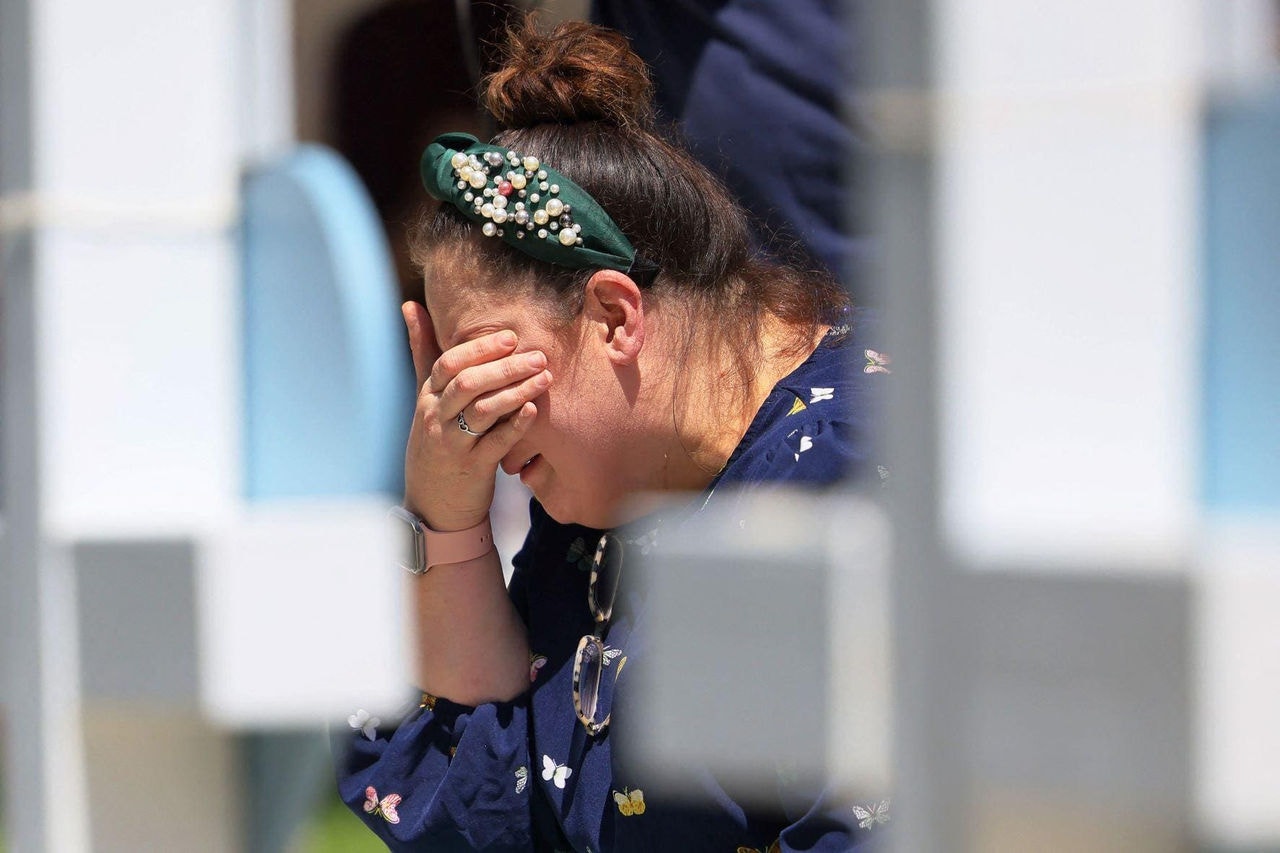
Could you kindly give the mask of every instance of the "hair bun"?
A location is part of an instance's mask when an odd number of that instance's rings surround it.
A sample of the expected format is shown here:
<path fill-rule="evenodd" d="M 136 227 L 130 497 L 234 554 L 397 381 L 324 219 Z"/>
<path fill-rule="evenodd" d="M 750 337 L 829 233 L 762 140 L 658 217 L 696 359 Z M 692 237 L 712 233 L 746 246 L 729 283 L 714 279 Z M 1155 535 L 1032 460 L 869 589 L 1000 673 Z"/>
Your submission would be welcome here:
<path fill-rule="evenodd" d="M 501 129 L 516 129 L 546 123 L 608 122 L 619 127 L 652 128 L 654 120 L 653 90 L 644 61 L 631 49 L 626 37 L 615 31 L 581 21 L 563 22 L 545 34 L 538 31 L 531 15 L 508 31 L 500 68 L 484 80 L 482 101 Z"/>

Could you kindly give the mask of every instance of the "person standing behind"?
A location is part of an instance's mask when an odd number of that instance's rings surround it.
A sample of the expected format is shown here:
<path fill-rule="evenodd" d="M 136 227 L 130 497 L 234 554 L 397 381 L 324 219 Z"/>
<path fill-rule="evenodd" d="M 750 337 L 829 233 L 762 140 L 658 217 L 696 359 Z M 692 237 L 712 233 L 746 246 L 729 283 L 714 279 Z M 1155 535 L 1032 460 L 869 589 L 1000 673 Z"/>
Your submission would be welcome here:
<path fill-rule="evenodd" d="M 785 255 L 793 247 L 842 281 L 859 305 L 873 302 L 866 280 L 874 246 L 866 219 L 858 208 L 865 195 L 870 127 L 852 94 L 862 56 L 859 4 L 818 0 L 592 0 L 592 20 L 623 33 L 652 70 L 659 117 L 678 124 L 692 153 L 722 178 L 741 204 L 761 222 L 755 229 L 757 242 Z"/>

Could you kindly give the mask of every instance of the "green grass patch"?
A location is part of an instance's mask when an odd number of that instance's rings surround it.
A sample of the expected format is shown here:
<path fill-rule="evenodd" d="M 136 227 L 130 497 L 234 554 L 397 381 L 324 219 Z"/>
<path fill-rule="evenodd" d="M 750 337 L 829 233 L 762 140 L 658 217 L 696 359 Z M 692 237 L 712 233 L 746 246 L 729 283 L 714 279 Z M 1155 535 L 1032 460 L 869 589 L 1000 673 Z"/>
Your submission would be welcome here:
<path fill-rule="evenodd" d="M 361 822 L 336 795 L 325 799 L 308 822 L 298 831 L 289 847 L 289 853 L 380 853 L 386 849 L 382 841 Z M 0 853 L 4 852 L 0 845 Z"/>

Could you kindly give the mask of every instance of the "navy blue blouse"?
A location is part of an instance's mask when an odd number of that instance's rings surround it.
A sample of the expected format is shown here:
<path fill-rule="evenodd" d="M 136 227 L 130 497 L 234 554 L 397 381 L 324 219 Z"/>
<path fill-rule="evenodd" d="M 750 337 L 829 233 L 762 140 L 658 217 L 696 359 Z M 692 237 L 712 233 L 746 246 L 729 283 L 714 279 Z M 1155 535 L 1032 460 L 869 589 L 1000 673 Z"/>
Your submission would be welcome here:
<path fill-rule="evenodd" d="M 572 700 L 572 668 L 578 640 L 594 626 L 587 604 L 589 569 L 601 531 L 554 522 L 534 500 L 530 533 L 515 562 L 509 593 L 526 624 L 531 651 L 529 692 L 512 701 L 468 707 L 423 693 L 396 725 L 380 726 L 363 711 L 351 717 L 352 732 L 338 772 L 341 798 L 394 850 L 527 850 L 622 851 L 686 850 L 739 852 L 859 850 L 888 819 L 888 802 L 835 803 L 820 795 L 807 811 L 744 809 L 710 774 L 691 767 L 705 794 L 696 800 L 663 798 L 660 780 L 639 779 L 612 747 L 609 731 L 591 738 L 577 719 Z M 868 346 L 862 321 L 851 331 L 837 330 L 799 367 L 775 386 L 726 466 L 697 504 L 702 507 L 724 493 L 766 483 L 831 485 L 852 469 L 871 473 L 870 444 L 878 385 L 890 370 L 888 357 Z M 627 670 L 643 665 L 643 632 L 633 634 L 638 608 L 619 604 L 609 625 L 600 699 L 613 713 L 615 727 L 626 704 Z M 872 476 L 888 477 L 883 465 Z"/>

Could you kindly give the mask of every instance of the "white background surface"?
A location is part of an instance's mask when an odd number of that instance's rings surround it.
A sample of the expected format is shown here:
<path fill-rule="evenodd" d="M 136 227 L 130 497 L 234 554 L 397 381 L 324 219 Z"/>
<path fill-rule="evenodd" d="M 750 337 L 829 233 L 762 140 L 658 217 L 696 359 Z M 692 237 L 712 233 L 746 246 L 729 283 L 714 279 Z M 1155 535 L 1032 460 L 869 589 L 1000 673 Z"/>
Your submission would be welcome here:
<path fill-rule="evenodd" d="M 1194 506 L 1196 315 L 1196 181 L 1198 9 L 1192 0 L 1031 4 L 1008 0 L 969 0 L 939 4 L 941 131 L 939 157 L 941 234 L 939 260 L 944 513 L 946 530 L 960 555 L 977 565 L 1171 566 L 1185 553 Z"/>

